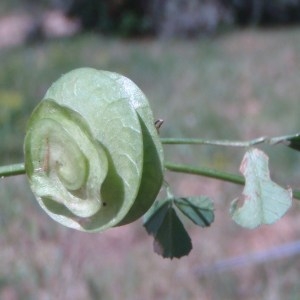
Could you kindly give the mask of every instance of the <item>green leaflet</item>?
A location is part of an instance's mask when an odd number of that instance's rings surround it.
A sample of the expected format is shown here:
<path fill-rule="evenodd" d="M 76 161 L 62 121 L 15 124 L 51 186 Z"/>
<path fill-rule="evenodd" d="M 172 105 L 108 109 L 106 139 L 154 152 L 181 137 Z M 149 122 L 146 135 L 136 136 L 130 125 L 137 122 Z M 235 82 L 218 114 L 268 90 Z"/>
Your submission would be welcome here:
<path fill-rule="evenodd" d="M 209 197 L 203 196 L 198 196 L 200 197 L 174 198 L 174 203 L 179 210 L 188 218 L 195 224 L 201 227 L 208 227 L 214 220 L 214 207 L 212 202 Z"/>
<path fill-rule="evenodd" d="M 165 258 L 179 258 L 183 256 L 188 255 L 192 248 L 192 245 L 190 237 L 185 229 L 174 208 L 172 204 L 173 199 L 165 199 L 154 204 L 144 217 L 144 226 L 148 233 L 154 237 L 154 241 L 153 246 L 155 252 Z"/>
<path fill-rule="evenodd" d="M 81 68 L 67 73 L 51 86 L 43 99 L 31 115 L 28 125 L 24 146 L 26 171 L 33 191 L 41 207 L 55 220 L 69 227 L 85 231 L 97 231 L 134 221 L 146 212 L 154 201 L 162 184 L 163 152 L 155 127 L 151 109 L 145 96 L 131 80 L 118 74 L 86 68 Z"/>
<path fill-rule="evenodd" d="M 189 254 L 192 248 L 191 240 L 182 223 L 178 217 L 173 207 L 169 207 L 164 218 L 162 223 L 155 236 L 154 247 L 154 251 L 158 254 L 165 258 L 171 258 L 169 259 L 177 258 L 181 258 L 181 257 Z"/>
<path fill-rule="evenodd" d="M 291 137 L 286 140 L 287 144 L 287 146 L 288 146 L 293 149 L 299 151 L 300 151 L 300 134 L 297 134 Z"/>

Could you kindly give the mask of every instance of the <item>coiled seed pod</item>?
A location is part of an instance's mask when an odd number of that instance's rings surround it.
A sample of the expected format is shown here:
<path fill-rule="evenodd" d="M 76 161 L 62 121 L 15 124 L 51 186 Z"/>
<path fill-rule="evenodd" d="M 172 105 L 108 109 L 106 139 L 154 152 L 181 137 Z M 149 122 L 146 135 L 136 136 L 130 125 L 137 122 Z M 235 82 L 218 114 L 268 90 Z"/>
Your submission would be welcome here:
<path fill-rule="evenodd" d="M 162 148 L 147 99 L 138 87 L 128 78 L 115 73 L 87 68 L 80 68 L 67 73 L 51 86 L 43 99 L 34 110 L 29 120 L 24 146 L 26 172 L 33 192 L 42 208 L 55 220 L 66 226 L 83 231 L 97 231 L 124 224 L 134 221 L 146 212 L 155 200 L 161 186 L 163 177 L 163 155 Z"/>

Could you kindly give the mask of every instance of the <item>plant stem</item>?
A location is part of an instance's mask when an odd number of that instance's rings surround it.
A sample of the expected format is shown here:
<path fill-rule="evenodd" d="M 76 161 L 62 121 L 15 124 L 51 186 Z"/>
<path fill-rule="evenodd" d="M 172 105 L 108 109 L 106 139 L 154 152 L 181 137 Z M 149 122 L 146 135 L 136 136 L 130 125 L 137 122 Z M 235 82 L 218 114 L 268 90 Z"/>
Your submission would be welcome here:
<path fill-rule="evenodd" d="M 254 140 L 248 141 L 240 141 L 220 140 L 214 140 L 200 139 L 180 138 L 162 138 L 160 139 L 163 144 L 167 144 L 172 145 L 176 144 L 179 145 L 184 145 L 188 144 L 193 145 L 208 145 L 221 146 L 242 147 L 247 147 L 265 142 L 266 138 L 265 137 L 261 137 Z"/>
<path fill-rule="evenodd" d="M 0 178 L 8 177 L 10 176 L 21 175 L 26 173 L 25 171 L 25 167 L 24 163 L 18 163 L 20 164 L 15 164 L 4 166 L 0 166 Z"/>
<path fill-rule="evenodd" d="M 291 139 L 299 136 L 299 133 L 295 134 L 275 137 L 269 138 L 271 137 L 261 137 L 246 141 L 242 141 L 220 140 L 197 139 L 189 138 L 162 138 L 160 139 L 163 144 L 168 144 L 172 145 L 176 144 L 180 145 L 187 144 L 191 144 L 196 145 L 194 144 L 203 145 L 225 146 L 236 147 L 250 147 L 259 144 L 264 143 L 268 144 L 273 145 L 281 143 L 289 143 L 290 138 Z"/>
<path fill-rule="evenodd" d="M 168 170 L 174 172 L 203 176 L 207 177 L 221 180 L 241 185 L 244 185 L 245 181 L 243 177 L 239 175 L 231 173 L 221 171 L 209 168 L 201 167 L 195 167 L 188 165 L 171 163 L 167 161 L 164 166 Z M 4 166 L 0 166 L 0 179 L 11 176 L 22 175 L 26 173 L 24 163 L 18 163 L 20 164 L 15 164 Z M 293 190 L 293 198 L 300 200 L 300 190 Z"/>
<path fill-rule="evenodd" d="M 166 162 L 165 164 L 165 168 L 170 171 L 175 172 L 203 176 L 221 180 L 241 185 L 245 185 L 245 181 L 243 177 L 239 175 L 231 173 L 216 170 L 208 168 L 202 167 L 195 167 L 188 165 L 169 163 L 171 162 Z M 294 189 L 293 193 L 293 197 L 296 199 L 300 200 L 300 191 Z"/>
<path fill-rule="evenodd" d="M 174 172 L 197 175 L 208 177 L 225 181 L 230 182 L 237 184 L 242 185 L 246 182 L 245 181 L 243 177 L 239 175 L 226 172 L 224 172 L 213 169 L 202 167 L 195 167 L 188 165 L 171 163 L 167 161 L 164 165 L 167 170 Z"/>

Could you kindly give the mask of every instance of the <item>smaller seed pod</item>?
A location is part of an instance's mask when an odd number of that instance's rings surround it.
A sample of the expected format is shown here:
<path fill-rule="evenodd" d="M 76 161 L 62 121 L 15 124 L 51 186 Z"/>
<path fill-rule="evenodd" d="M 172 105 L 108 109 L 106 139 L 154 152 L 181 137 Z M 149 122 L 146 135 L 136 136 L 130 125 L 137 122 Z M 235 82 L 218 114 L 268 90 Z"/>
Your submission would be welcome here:
<path fill-rule="evenodd" d="M 66 226 L 83 231 L 98 231 L 132 222 L 144 214 L 153 203 L 161 187 L 163 178 L 163 153 L 151 109 L 145 96 L 139 88 L 129 79 L 116 73 L 88 68 L 80 68 L 65 74 L 49 88 L 44 98 L 34 110 L 29 120 L 24 143 L 25 165 L 31 188 L 41 206 L 51 218 Z"/>

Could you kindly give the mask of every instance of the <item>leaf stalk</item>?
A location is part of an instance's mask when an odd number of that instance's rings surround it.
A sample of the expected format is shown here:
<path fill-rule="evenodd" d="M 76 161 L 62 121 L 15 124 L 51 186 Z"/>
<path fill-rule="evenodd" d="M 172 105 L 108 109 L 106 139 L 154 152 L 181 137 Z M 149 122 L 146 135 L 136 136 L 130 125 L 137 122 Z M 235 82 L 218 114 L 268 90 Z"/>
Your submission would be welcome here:
<path fill-rule="evenodd" d="M 221 180 L 229 182 L 236 184 L 243 185 L 245 184 L 245 181 L 243 177 L 237 174 L 221 171 L 209 168 L 201 167 L 196 167 L 188 165 L 183 164 L 179 164 L 168 162 L 165 163 L 165 168 L 170 171 L 175 172 L 189 174 L 197 175 Z M 300 191 L 298 190 L 293 190 L 293 197 L 296 199 L 300 200 Z"/>
<path fill-rule="evenodd" d="M 195 145 L 208 145 L 215 146 L 238 147 L 249 147 L 263 143 L 267 144 L 272 145 L 283 143 L 289 143 L 289 140 L 293 138 L 299 137 L 299 133 L 294 134 L 275 137 L 267 137 L 265 136 L 246 141 L 221 140 L 198 139 L 190 138 L 160 138 L 162 144 L 169 145 L 175 145 L 173 144 L 182 145 L 188 145 L 186 144 Z"/>
<path fill-rule="evenodd" d="M 22 175 L 26 173 L 25 168 L 25 167 L 24 163 L 19 163 L 17 164 L 13 164 L 4 166 L 0 166 L 0 177 L 1 179 L 7 177 L 19 175 Z"/>

